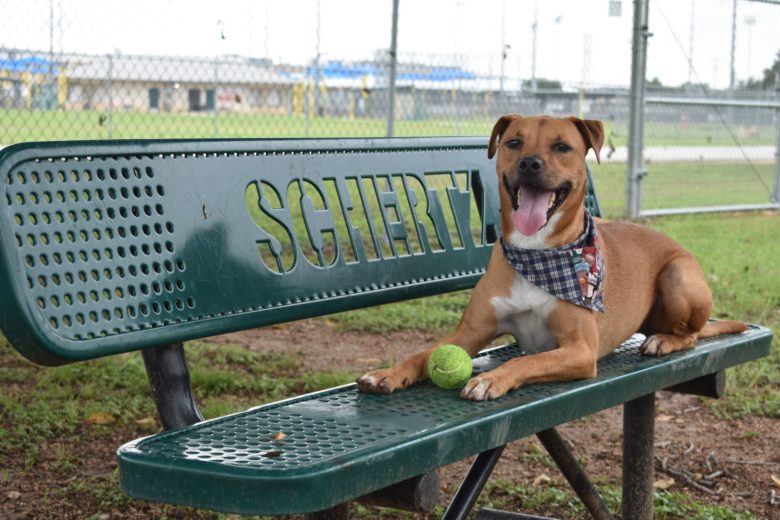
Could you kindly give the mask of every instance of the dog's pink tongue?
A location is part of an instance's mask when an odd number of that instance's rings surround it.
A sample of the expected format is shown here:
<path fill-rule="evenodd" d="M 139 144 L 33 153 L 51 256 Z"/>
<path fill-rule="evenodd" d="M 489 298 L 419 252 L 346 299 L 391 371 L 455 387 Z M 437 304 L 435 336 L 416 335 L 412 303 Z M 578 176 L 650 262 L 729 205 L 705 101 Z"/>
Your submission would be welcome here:
<path fill-rule="evenodd" d="M 524 235 L 529 236 L 534 234 L 546 224 L 547 220 L 548 203 L 554 192 L 548 191 L 538 190 L 534 188 L 520 186 L 520 201 L 518 209 L 513 213 L 512 218 L 517 229 Z"/>

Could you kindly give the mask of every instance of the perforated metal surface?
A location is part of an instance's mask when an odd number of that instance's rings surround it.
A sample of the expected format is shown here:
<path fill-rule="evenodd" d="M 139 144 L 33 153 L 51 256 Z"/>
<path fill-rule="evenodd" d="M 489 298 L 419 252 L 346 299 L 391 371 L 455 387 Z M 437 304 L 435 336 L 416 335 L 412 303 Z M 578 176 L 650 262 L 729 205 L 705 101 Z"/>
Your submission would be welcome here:
<path fill-rule="evenodd" d="M 0 326 L 16 348 L 35 361 L 53 364 L 150 347 L 203 336 L 471 287 L 483 273 L 497 231 L 498 207 L 494 167 L 487 158 L 485 139 L 447 139 L 251 141 L 173 141 L 34 143 L 12 146 L 0 151 L 0 239 L 0 288 L 8 297 L 0 300 Z"/>
<path fill-rule="evenodd" d="M 182 319 L 173 315 L 195 307 L 195 300 L 188 292 L 183 276 L 187 264 L 176 253 L 174 243 L 175 225 L 167 218 L 165 206 L 165 189 L 155 178 L 152 160 L 130 159 L 103 159 L 27 162 L 5 175 L 7 214 L 12 215 L 14 241 L 23 264 L 29 299 L 33 301 L 40 318 L 56 335 L 69 340 L 91 339 L 159 326 Z"/>
<path fill-rule="evenodd" d="M 122 486 L 129 495 L 243 513 L 272 514 L 322 509 L 498 445 L 684 381 L 767 354 L 772 334 L 766 329 L 754 327 L 746 334 L 702 340 L 695 350 L 660 358 L 643 357 L 638 350 L 641 338 L 635 338 L 599 362 L 599 376 L 594 380 L 527 386 L 495 401 L 477 403 L 458 399 L 458 391 L 443 391 L 426 382 L 392 395 L 362 394 L 352 385 L 267 406 L 131 443 L 119 450 Z M 487 371 L 522 353 L 517 347 L 504 347 L 475 357 L 475 372 Z M 288 493 L 302 501 L 292 506 L 277 494 Z M 176 489 L 158 490 L 165 479 L 177 482 Z M 209 489 L 209 497 L 195 490 L 200 486 Z M 280 431 L 285 438 L 273 440 Z"/>
<path fill-rule="evenodd" d="M 155 346 L 225 332 L 472 287 L 483 273 L 499 227 L 498 190 L 493 164 L 486 156 L 486 140 L 471 138 L 371 140 L 254 140 L 28 143 L 0 150 L 0 241 L 0 288 L 7 297 L 0 300 L 0 327 L 15 347 L 35 362 L 55 364 Z M 597 215 L 599 211 L 592 187 L 586 204 Z"/>

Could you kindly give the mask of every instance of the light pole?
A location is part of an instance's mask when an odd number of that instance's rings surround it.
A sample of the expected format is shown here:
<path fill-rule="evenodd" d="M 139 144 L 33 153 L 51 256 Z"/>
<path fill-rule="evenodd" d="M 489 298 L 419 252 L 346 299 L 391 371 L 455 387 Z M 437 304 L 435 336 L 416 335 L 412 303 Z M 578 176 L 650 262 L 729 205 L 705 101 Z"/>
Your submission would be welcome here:
<path fill-rule="evenodd" d="M 532 26 L 532 53 L 531 76 L 531 90 L 535 93 L 537 89 L 536 64 L 537 54 L 537 41 L 538 19 L 538 5 L 539 4 L 535 3 L 534 8 L 534 18 Z"/>
<path fill-rule="evenodd" d="M 391 31 L 390 63 L 389 80 L 389 97 L 388 116 L 386 132 L 386 137 L 394 137 L 394 131 L 395 107 L 396 87 L 397 65 L 397 42 L 398 26 L 399 0 L 393 0 L 392 22 Z"/>
<path fill-rule="evenodd" d="M 751 66 L 752 44 L 752 29 L 756 22 L 756 18 L 752 15 L 745 18 L 744 22 L 748 29 L 748 50 L 746 62 L 746 79 L 749 80 L 751 76 Z"/>
<path fill-rule="evenodd" d="M 504 90 L 505 68 L 505 64 L 508 53 L 509 46 L 506 43 L 506 0 L 502 0 L 501 28 L 501 42 L 502 40 L 501 49 L 500 76 L 499 89 L 500 96 L 503 97 Z"/>
<path fill-rule="evenodd" d="M 689 67 L 688 70 L 688 87 L 691 88 L 693 81 L 693 71 L 694 73 L 693 64 L 694 36 L 695 28 L 695 0 L 691 0 L 690 16 L 689 37 L 688 62 Z"/>
<path fill-rule="evenodd" d="M 320 61 L 321 59 L 320 45 L 321 11 L 321 5 L 320 0 L 317 0 L 316 28 L 315 71 L 314 98 L 314 117 L 318 117 L 319 113 L 321 100 L 319 91 L 321 79 Z"/>
<path fill-rule="evenodd" d="M 733 93 L 735 86 L 735 65 L 736 31 L 737 9 L 737 0 L 733 0 L 732 15 L 731 47 L 730 56 L 730 72 L 729 91 Z"/>

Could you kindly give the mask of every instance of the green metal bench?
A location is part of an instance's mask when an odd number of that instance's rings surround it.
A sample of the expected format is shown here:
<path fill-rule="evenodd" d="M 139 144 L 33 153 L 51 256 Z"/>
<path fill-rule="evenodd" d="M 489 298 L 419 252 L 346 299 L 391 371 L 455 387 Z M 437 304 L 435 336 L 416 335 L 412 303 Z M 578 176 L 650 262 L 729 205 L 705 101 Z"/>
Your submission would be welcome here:
<path fill-rule="evenodd" d="M 635 339 L 600 361 L 598 378 L 568 383 L 529 385 L 496 401 L 477 403 L 458 399 L 456 391 L 438 390 L 426 382 L 392 395 L 367 395 L 347 385 L 204 422 L 192 398 L 183 342 L 191 339 L 473 287 L 483 272 L 498 230 L 498 187 L 492 162 L 486 158 L 486 139 L 434 138 L 379 140 L 242 140 L 27 143 L 0 150 L 0 238 L 0 327 L 11 344 L 29 359 L 48 366 L 138 350 L 142 352 L 158 411 L 166 432 L 122 445 L 118 452 L 122 490 L 133 497 L 228 512 L 273 515 L 309 512 L 314 519 L 346 514 L 346 503 L 355 499 L 416 510 L 430 510 L 437 498 L 436 468 L 479 453 L 445 517 L 465 518 L 506 443 L 536 433 L 595 518 L 610 518 L 609 512 L 554 429 L 556 425 L 625 403 L 623 518 L 651 518 L 654 391 L 670 388 L 717 397 L 723 390 L 723 369 L 768 354 L 771 331 L 754 325 L 744 334 L 701 341 L 696 349 L 658 359 L 641 356 Z M 523 351 L 513 344 L 479 354 L 474 369 L 482 372 Z M 600 214 L 592 187 L 587 202 L 593 213 Z"/>

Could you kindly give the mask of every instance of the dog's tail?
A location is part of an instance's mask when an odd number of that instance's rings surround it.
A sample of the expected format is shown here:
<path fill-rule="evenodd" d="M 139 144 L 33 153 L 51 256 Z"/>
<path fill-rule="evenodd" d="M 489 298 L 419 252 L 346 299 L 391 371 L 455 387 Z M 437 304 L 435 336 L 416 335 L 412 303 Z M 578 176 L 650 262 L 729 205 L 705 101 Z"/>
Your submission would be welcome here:
<path fill-rule="evenodd" d="M 743 332 L 748 330 L 748 326 L 743 322 L 739 321 L 718 320 L 718 321 L 709 321 L 698 334 L 698 338 L 703 338 L 715 336 L 723 334 L 730 334 Z"/>

